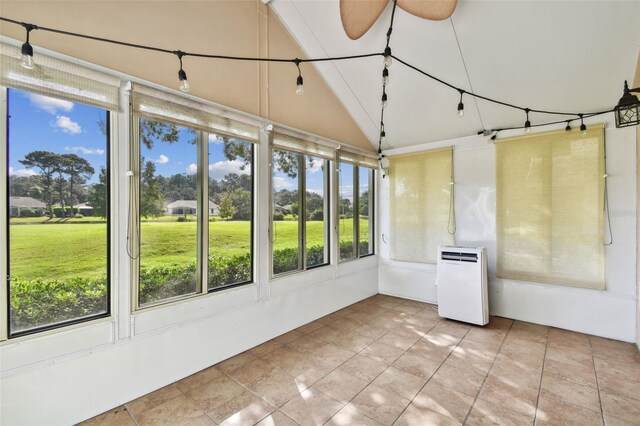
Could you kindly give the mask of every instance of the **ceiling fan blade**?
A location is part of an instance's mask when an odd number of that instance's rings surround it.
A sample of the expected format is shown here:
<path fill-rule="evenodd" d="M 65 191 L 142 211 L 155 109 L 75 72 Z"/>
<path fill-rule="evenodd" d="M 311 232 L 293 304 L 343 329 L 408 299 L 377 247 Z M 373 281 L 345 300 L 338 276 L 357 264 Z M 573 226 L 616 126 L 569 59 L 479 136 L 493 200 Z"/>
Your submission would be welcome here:
<path fill-rule="evenodd" d="M 450 17 L 456 8 L 457 0 L 397 0 L 398 7 L 415 16 L 425 19 L 436 21 L 444 20 Z"/>
<path fill-rule="evenodd" d="M 340 0 L 340 13 L 343 27 L 348 37 L 353 40 L 357 40 L 369 30 L 384 10 L 389 0 Z"/>

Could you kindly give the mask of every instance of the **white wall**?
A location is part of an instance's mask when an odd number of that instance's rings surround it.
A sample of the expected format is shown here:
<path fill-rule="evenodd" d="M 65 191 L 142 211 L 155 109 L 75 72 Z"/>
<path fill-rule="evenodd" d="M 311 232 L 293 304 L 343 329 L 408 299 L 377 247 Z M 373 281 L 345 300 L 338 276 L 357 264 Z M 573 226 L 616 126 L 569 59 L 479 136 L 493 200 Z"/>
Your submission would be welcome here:
<path fill-rule="evenodd" d="M 487 246 L 489 256 L 490 308 L 492 314 L 632 342 L 636 340 L 636 151 L 635 128 L 616 129 L 613 122 L 608 122 L 606 130 L 609 197 L 614 244 L 606 248 L 606 292 L 520 281 L 496 279 L 495 184 L 495 145 L 488 143 L 488 137 L 476 136 L 385 152 L 390 155 L 453 145 L 456 192 L 457 244 Z M 436 266 L 432 265 L 394 261 L 390 259 L 389 245 L 382 242 L 380 247 L 379 280 L 380 293 L 437 303 L 436 280 Z M 380 179 L 379 237 L 389 241 L 389 179 Z M 507 137 L 508 133 L 501 133 L 499 137 Z"/>
<path fill-rule="evenodd" d="M 130 262 L 125 245 L 127 241 L 129 124 L 127 84 L 121 92 L 121 112 L 112 115 L 111 125 L 112 209 L 112 317 L 0 342 L 0 425 L 75 424 L 178 380 L 313 320 L 378 293 L 378 255 L 338 264 L 336 233 L 332 233 L 330 265 L 270 280 L 269 215 L 260 213 L 269 211 L 270 152 L 266 132 L 261 132 L 261 143 L 256 146 L 254 261 L 254 283 L 134 312 L 131 308 Z M 6 162 L 0 162 L 0 176 L 6 176 Z M 5 133 L 0 132 L 0 146 L 6 146 Z M 332 193 L 336 193 L 337 179 L 331 179 Z M 257 117 L 248 117 L 263 125 L 268 124 Z M 132 77 L 119 75 L 124 81 Z M 331 196 L 332 212 L 335 198 Z M 335 174 L 335 164 L 330 173 Z"/>

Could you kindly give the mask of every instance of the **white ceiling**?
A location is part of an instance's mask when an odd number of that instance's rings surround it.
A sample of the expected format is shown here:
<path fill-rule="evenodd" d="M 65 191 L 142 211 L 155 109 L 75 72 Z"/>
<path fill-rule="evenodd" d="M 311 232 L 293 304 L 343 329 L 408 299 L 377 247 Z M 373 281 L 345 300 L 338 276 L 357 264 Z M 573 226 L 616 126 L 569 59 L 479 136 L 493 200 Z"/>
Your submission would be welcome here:
<path fill-rule="evenodd" d="M 397 9 L 391 43 L 393 54 L 414 65 L 463 89 L 525 107 L 560 111 L 587 112 L 612 108 L 621 95 L 623 79 L 633 80 L 640 44 L 640 1 L 504 1 L 458 0 L 458 6 L 451 19 L 439 22 L 423 20 Z M 385 149 L 407 146 L 476 134 L 479 130 L 523 125 L 525 118 L 522 112 L 465 97 L 465 114 L 462 119 L 455 116 L 459 93 L 441 85 L 396 62 L 390 67 L 389 105 L 385 112 L 385 123 L 388 145 Z M 342 29 L 338 0 L 271 0 L 270 5 L 309 57 L 339 56 L 383 51 L 391 13 L 391 3 L 371 29 L 359 40 L 351 41 Z M 379 131 L 382 57 L 317 64 L 318 69 L 373 144 L 377 146 Z M 559 117 L 531 114 L 532 123 L 554 120 Z"/>

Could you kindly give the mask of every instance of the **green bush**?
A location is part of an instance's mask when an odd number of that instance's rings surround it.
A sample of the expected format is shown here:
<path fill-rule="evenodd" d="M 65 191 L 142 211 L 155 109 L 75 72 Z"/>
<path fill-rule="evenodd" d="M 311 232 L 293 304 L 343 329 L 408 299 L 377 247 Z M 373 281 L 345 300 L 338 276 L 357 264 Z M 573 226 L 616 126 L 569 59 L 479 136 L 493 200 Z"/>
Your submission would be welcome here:
<path fill-rule="evenodd" d="M 43 211 L 41 209 L 25 208 L 21 208 L 19 217 L 39 217 L 43 215 Z"/>
<path fill-rule="evenodd" d="M 276 221 L 283 221 L 284 219 L 284 214 L 280 212 L 274 212 L 273 215 L 273 220 Z"/>
<path fill-rule="evenodd" d="M 79 318 L 106 312 L 108 304 L 106 293 L 106 277 L 96 278 L 76 278 L 48 281 L 43 279 L 27 280 L 12 277 L 10 291 L 11 306 L 10 311 L 12 328 L 17 331 Z M 195 292 L 198 274 L 196 262 L 194 262 L 190 264 L 178 264 L 149 268 L 141 268 L 139 277 L 140 289 L 139 301 L 141 305 Z M 247 253 L 242 255 L 230 256 L 209 256 L 209 275 L 207 283 L 209 289 L 250 281 L 252 272 L 251 255 Z M 273 251 L 273 269 L 274 274 L 290 271 L 298 268 L 298 248 L 288 248 Z M 325 262 L 323 245 L 309 247 L 307 251 L 307 265 L 318 265 Z M 353 242 L 347 241 L 340 244 L 341 259 L 353 257 Z M 361 252 L 366 253 L 368 249 L 368 241 L 360 242 Z"/>
<path fill-rule="evenodd" d="M 58 280 L 48 281 L 42 279 L 24 280 L 12 277 L 10 289 L 10 311 L 12 330 L 22 330 L 79 318 L 99 313 L 106 312 L 108 301 L 106 295 L 106 277 L 94 279 L 72 278 L 62 281 Z"/>
<path fill-rule="evenodd" d="M 177 222 L 186 222 L 189 220 L 186 217 L 182 216 L 178 216 L 177 218 Z"/>
<path fill-rule="evenodd" d="M 308 217 L 308 220 L 317 221 L 322 221 L 324 216 L 324 213 L 322 209 L 317 209 L 310 213 Z"/>

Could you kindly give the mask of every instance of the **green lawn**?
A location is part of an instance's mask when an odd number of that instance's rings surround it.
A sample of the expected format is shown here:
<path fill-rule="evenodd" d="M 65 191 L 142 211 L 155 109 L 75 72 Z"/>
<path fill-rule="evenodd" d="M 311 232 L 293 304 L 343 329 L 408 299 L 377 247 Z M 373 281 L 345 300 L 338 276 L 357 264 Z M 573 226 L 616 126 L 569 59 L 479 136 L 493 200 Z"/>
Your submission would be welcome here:
<path fill-rule="evenodd" d="M 81 277 L 89 278 L 103 276 L 106 271 L 105 261 L 106 251 L 106 223 L 60 223 L 43 225 L 15 224 L 12 220 L 10 228 L 10 275 L 24 279 L 34 279 L 40 277 L 48 280 Z M 190 263 L 196 259 L 197 225 L 195 221 L 179 222 L 172 220 L 149 221 L 141 223 L 141 262 L 144 267 L 159 266 L 176 263 Z M 218 221 L 209 223 L 210 241 L 210 254 L 229 256 L 246 253 L 250 246 L 250 223 L 245 221 Z M 274 226 L 274 249 L 297 247 L 297 221 L 277 221 Z M 320 245 L 324 243 L 324 231 L 322 222 L 307 222 L 307 236 L 308 246 Z M 340 224 L 341 240 L 350 240 L 353 233 L 353 220 L 344 219 Z M 361 231 L 361 240 L 366 240 L 368 234 L 367 221 L 362 220 L 360 225 Z"/>

